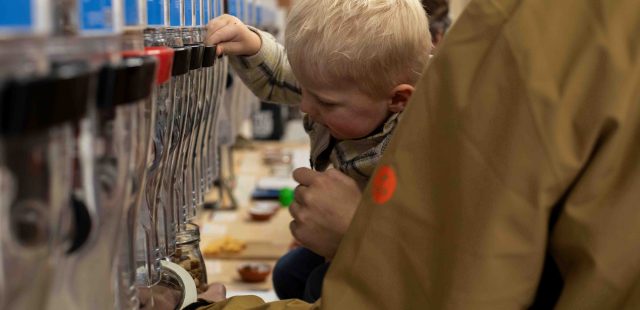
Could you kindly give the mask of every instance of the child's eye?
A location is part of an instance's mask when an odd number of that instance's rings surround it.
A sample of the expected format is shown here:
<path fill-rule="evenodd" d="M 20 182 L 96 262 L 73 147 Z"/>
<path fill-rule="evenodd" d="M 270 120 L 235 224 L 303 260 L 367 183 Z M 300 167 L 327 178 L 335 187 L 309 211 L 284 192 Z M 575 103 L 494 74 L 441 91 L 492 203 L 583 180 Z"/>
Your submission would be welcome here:
<path fill-rule="evenodd" d="M 335 103 L 327 102 L 319 100 L 318 102 L 323 106 L 328 107 L 332 107 L 338 105 Z"/>

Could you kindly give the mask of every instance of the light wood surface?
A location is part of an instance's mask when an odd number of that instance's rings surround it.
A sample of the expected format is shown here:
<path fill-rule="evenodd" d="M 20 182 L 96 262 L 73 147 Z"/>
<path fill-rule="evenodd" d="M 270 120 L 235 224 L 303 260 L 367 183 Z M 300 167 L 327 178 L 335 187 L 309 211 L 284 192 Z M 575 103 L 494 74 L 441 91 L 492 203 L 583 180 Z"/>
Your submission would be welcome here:
<path fill-rule="evenodd" d="M 282 148 L 288 152 L 308 151 L 308 144 L 252 143 L 252 148 L 239 150 L 235 150 L 233 155 L 236 174 L 236 186 L 234 192 L 239 205 L 237 210 L 213 211 L 204 211 L 199 218 L 199 224 L 201 228 L 201 248 L 204 249 L 209 244 L 227 236 L 241 241 L 246 244 L 246 248 L 238 253 L 221 254 L 215 257 L 206 256 L 206 266 L 209 283 L 218 282 L 223 283 L 230 290 L 268 291 L 272 289 L 271 276 L 263 283 L 245 283 L 241 281 L 237 272 L 237 267 L 244 263 L 253 262 L 266 262 L 273 268 L 277 259 L 286 252 L 293 239 L 288 228 L 291 217 L 286 208 L 281 208 L 270 220 L 263 222 L 251 221 L 248 210 L 253 204 L 250 197 L 257 181 L 261 177 L 270 176 L 273 171 L 263 163 L 263 154 L 267 151 Z M 218 198 L 215 191 L 206 196 L 208 201 L 214 201 Z"/>

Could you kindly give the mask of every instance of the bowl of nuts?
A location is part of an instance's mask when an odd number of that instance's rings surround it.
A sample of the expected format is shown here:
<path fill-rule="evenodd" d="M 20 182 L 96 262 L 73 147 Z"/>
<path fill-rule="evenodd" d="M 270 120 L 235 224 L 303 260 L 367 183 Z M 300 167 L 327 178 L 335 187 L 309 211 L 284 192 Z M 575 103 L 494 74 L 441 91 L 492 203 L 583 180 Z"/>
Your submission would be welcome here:
<path fill-rule="evenodd" d="M 265 263 L 247 263 L 239 266 L 237 270 L 243 282 L 254 283 L 262 282 L 266 280 L 271 271 L 270 265 Z"/>

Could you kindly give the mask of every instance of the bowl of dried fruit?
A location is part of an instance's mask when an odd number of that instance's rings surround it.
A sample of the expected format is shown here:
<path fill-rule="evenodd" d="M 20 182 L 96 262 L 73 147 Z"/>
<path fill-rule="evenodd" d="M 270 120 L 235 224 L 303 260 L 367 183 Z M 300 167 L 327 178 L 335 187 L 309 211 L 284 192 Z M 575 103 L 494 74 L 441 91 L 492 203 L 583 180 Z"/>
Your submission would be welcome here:
<path fill-rule="evenodd" d="M 265 263 L 248 263 L 238 266 L 237 270 L 242 280 L 242 281 L 252 283 L 262 282 L 266 280 L 271 271 L 270 265 Z"/>

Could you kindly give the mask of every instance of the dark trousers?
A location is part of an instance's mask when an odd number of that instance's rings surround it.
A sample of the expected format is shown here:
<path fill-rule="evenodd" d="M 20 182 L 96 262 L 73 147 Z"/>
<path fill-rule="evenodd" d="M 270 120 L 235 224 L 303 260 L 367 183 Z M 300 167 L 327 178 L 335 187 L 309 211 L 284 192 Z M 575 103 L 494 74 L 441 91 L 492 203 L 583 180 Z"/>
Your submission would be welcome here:
<path fill-rule="evenodd" d="M 281 299 L 300 299 L 310 303 L 315 302 L 321 295 L 322 284 L 325 274 L 328 269 L 330 264 L 325 262 L 324 258 L 305 248 L 300 247 L 290 251 L 278 260 L 273 271 L 273 285 L 277 296 Z"/>

